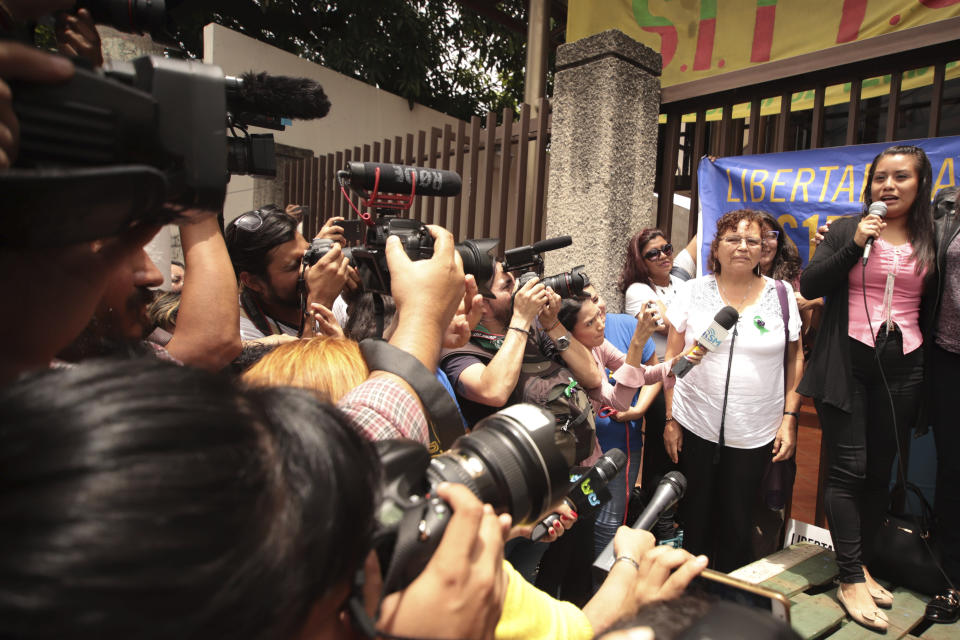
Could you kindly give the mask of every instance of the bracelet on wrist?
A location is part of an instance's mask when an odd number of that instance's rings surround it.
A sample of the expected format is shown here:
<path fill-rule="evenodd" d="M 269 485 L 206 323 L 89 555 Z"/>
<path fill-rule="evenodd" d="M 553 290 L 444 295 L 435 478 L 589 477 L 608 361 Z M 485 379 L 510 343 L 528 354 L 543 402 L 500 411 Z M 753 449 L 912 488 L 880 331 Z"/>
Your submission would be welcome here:
<path fill-rule="evenodd" d="M 512 330 L 524 333 L 528 336 L 532 335 L 530 330 L 524 329 L 519 327 L 509 326 L 508 325 L 507 330 Z"/>
<path fill-rule="evenodd" d="M 554 329 L 561 323 L 558 319 L 557 321 L 552 324 L 549 328 L 544 328 L 544 331 L 548 333 Z"/>
<path fill-rule="evenodd" d="M 622 554 L 616 558 L 615 563 L 618 563 L 622 561 L 626 562 L 634 567 L 638 572 L 640 569 L 640 565 L 635 559 L 630 556 L 626 554 Z"/>
<path fill-rule="evenodd" d="M 668 422 L 675 421 L 673 417 L 671 416 L 669 416 L 665 418 L 665 422 Z"/>
<path fill-rule="evenodd" d="M 792 416 L 799 421 L 799 415 L 797 412 L 789 411 L 784 411 L 784 416 L 788 415 Z"/>

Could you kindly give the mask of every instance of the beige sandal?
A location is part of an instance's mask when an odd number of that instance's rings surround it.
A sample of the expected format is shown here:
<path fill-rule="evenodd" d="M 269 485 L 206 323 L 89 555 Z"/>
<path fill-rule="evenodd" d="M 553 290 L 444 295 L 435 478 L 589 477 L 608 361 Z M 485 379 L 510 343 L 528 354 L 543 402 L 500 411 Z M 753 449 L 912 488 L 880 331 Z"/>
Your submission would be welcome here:
<path fill-rule="evenodd" d="M 845 600 L 843 594 L 842 585 L 837 589 L 837 600 L 847 612 L 850 618 L 865 627 L 875 630 L 885 632 L 888 627 L 888 621 L 887 617 L 881 610 L 877 609 L 867 612 L 849 606 Z"/>

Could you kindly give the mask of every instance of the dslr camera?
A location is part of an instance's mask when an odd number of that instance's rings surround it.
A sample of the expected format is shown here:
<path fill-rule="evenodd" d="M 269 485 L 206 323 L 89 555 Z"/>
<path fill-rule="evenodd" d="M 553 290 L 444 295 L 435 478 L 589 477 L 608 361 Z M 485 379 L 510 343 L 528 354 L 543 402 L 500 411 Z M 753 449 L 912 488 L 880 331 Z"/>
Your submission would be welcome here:
<path fill-rule="evenodd" d="M 383 211 L 409 208 L 414 194 L 443 196 L 458 195 L 461 185 L 460 177 L 456 172 L 383 163 L 350 162 L 346 170 L 337 173 L 341 185 L 364 191 L 374 190 L 367 202 Z M 364 246 L 344 248 L 344 254 L 359 273 L 363 290 L 386 295 L 390 295 L 390 278 L 385 252 L 387 239 L 391 236 L 398 237 L 405 252 L 411 260 L 429 259 L 433 254 L 434 240 L 426 226 L 416 220 L 389 215 L 380 215 L 377 219 L 367 221 Z M 474 274 L 480 293 L 487 297 L 492 297 L 490 287 L 496 264 L 495 253 L 499 240 L 495 238 L 469 239 L 455 246 L 462 260 L 465 274 Z M 329 239 L 314 239 L 303 257 L 303 264 L 308 267 L 320 260 L 333 246 Z M 411 191 L 411 195 L 385 195 L 383 191 L 394 192 Z"/>
<path fill-rule="evenodd" d="M 550 287 L 553 291 L 565 299 L 574 298 L 582 296 L 585 287 L 590 285 L 590 281 L 588 276 L 584 270 L 584 265 L 580 265 L 575 267 L 570 271 L 551 276 L 544 277 L 541 281 L 546 287 Z M 533 272 L 527 272 L 520 276 L 518 280 L 518 288 L 523 286 L 528 282 L 538 276 Z"/>
<path fill-rule="evenodd" d="M 510 513 L 515 524 L 532 524 L 565 496 L 570 487 L 569 476 L 573 452 L 557 443 L 556 421 L 553 414 L 531 404 L 518 404 L 506 408 L 480 421 L 470 434 L 460 437 L 450 450 L 431 459 L 425 446 L 409 440 L 391 440 L 374 443 L 381 460 L 384 477 L 374 542 L 384 573 L 384 594 L 402 590 L 421 573 L 439 544 L 451 514 L 450 506 L 434 494 L 435 486 L 444 481 L 466 485 L 481 501 L 491 504 L 499 513 Z"/>

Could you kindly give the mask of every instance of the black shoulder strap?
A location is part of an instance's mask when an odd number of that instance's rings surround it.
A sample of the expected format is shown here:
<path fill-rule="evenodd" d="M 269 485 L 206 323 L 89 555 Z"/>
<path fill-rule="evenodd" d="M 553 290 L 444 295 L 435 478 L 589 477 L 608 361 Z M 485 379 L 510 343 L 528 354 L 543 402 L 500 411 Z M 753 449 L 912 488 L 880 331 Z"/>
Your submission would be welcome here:
<path fill-rule="evenodd" d="M 260 332 L 265 336 L 274 335 L 280 333 L 279 328 L 271 325 L 256 303 L 253 296 L 249 290 L 243 289 L 240 294 L 241 315 L 249 319 Z"/>
<path fill-rule="evenodd" d="M 431 372 L 415 357 L 381 339 L 368 338 L 360 342 L 360 348 L 370 370 L 380 370 L 395 374 L 404 380 L 413 388 L 423 405 L 435 436 L 441 450 L 448 450 L 457 438 L 464 435 L 463 420 L 457 406 L 446 389 L 436 377 L 436 372 Z"/>

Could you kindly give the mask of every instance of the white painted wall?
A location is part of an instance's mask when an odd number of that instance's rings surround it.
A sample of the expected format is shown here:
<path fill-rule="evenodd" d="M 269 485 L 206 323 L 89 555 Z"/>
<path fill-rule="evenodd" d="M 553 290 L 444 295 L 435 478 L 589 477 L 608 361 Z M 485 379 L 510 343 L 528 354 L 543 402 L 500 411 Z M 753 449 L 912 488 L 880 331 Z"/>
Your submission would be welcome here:
<path fill-rule="evenodd" d="M 455 127 L 457 119 L 418 104 L 411 109 L 406 99 L 300 58 L 292 54 L 216 24 L 204 27 L 204 61 L 218 65 L 229 75 L 239 75 L 248 71 L 265 71 L 271 74 L 311 78 L 322 85 L 332 104 L 331 110 L 325 118 L 311 121 L 297 121 L 284 132 L 273 132 L 279 143 L 309 149 L 318 155 L 372 143 L 450 123 Z M 252 207 L 253 179 L 235 175 L 229 183 L 225 213 L 227 220 Z"/>

